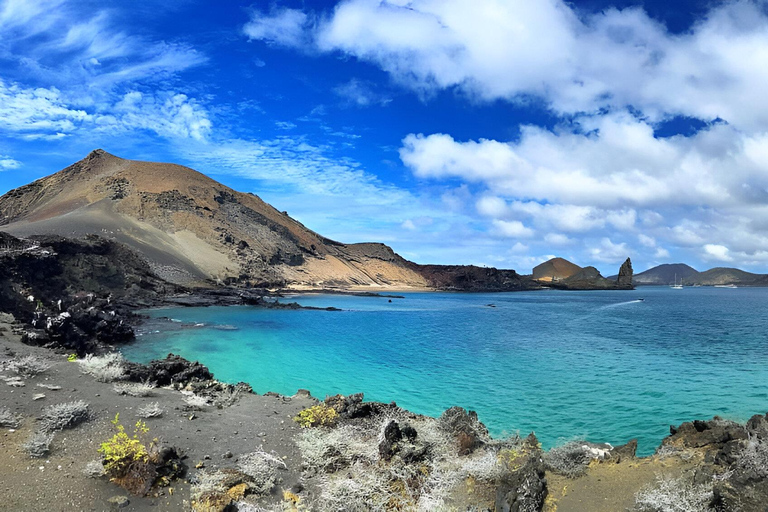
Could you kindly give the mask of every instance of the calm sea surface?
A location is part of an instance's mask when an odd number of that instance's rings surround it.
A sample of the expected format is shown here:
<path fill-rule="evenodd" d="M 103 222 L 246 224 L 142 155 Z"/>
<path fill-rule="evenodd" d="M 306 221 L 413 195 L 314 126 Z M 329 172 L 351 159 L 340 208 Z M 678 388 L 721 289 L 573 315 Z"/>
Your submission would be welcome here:
<path fill-rule="evenodd" d="M 243 307 L 181 308 L 149 311 L 152 318 L 169 317 L 176 321 L 152 321 L 143 328 L 137 342 L 123 349 L 127 358 L 141 362 L 173 353 L 205 363 L 221 381 L 248 381 L 259 394 L 270 390 L 289 395 L 304 387 L 320 398 L 330 394 L 364 392 L 367 400 L 394 402 L 415 412 L 436 416 L 453 404 L 475 410 L 494 436 L 534 431 L 546 448 L 576 438 L 621 444 L 637 436 L 642 454 L 650 454 L 668 432 L 669 425 L 718 415 L 742 421 L 768 408 L 768 289 L 741 289 L 648 287 L 629 292 L 574 292 L 550 291 L 492 294 L 408 293 L 404 299 L 320 295 L 291 298 L 305 306 L 340 307 L 344 312 L 272 310 Z"/>

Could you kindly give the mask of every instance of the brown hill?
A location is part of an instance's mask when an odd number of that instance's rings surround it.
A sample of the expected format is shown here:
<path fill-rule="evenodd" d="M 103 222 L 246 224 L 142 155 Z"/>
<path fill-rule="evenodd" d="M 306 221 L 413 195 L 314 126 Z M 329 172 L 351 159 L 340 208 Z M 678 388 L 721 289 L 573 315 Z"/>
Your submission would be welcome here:
<path fill-rule="evenodd" d="M 19 236 L 50 234 L 72 237 L 96 234 L 127 244 L 140 252 L 158 275 L 173 282 L 184 284 L 212 281 L 262 286 L 323 287 L 428 287 L 427 280 L 384 244 L 342 244 L 322 237 L 254 195 L 237 192 L 191 169 L 179 165 L 126 160 L 97 149 L 80 161 L 57 173 L 11 191 L 0 198 L 0 230 Z"/>
<path fill-rule="evenodd" d="M 551 282 L 566 279 L 580 272 L 582 268 L 560 257 L 555 257 L 533 268 L 533 279 L 543 282 Z"/>

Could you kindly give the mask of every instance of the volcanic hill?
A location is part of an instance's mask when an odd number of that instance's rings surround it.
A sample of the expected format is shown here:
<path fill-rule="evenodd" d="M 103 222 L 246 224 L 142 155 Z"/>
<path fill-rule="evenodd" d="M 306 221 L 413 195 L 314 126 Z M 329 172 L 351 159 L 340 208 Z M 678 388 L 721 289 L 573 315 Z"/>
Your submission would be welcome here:
<path fill-rule="evenodd" d="M 220 283 L 273 288 L 316 289 L 377 289 L 396 288 L 512 291 L 537 287 L 511 270 L 483 269 L 470 266 L 423 266 L 405 260 L 383 243 L 342 244 L 317 234 L 253 194 L 237 192 L 196 171 L 180 165 L 127 160 L 97 149 L 82 160 L 54 174 L 8 192 L 0 198 L 0 230 L 21 238 L 36 235 L 57 235 L 72 238 L 95 234 L 127 245 L 142 255 L 157 275 L 173 283 L 187 285 Z"/>
<path fill-rule="evenodd" d="M 532 271 L 532 278 L 542 282 L 550 282 L 562 280 L 572 276 L 580 272 L 582 268 L 575 264 L 561 257 L 555 257 L 534 267 Z"/>

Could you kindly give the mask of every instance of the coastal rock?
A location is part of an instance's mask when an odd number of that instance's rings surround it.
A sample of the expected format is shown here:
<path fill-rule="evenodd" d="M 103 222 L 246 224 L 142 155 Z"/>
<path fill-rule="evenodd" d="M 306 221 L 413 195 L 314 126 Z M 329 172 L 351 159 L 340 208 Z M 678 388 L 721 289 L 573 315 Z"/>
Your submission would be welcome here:
<path fill-rule="evenodd" d="M 385 427 L 383 433 L 383 438 L 378 447 L 380 456 L 384 460 L 389 461 L 398 449 L 398 443 L 403 439 L 403 435 L 399 427 L 399 425 L 396 421 L 392 420 Z"/>
<path fill-rule="evenodd" d="M 377 410 L 376 404 L 369 402 L 363 402 L 364 397 L 363 393 L 358 393 L 347 396 L 337 395 L 325 398 L 325 404 L 335 409 L 341 418 L 346 419 L 364 418 L 373 415 Z"/>
<path fill-rule="evenodd" d="M 456 439 L 459 445 L 459 455 L 465 455 L 470 454 L 477 448 L 483 445 L 490 440 L 489 432 L 485 426 L 478 419 L 476 411 L 468 411 L 460 407 L 454 406 L 445 411 L 439 418 L 439 424 L 441 428 L 451 433 Z"/>
<path fill-rule="evenodd" d="M 629 459 L 632 459 L 636 457 L 636 452 L 638 445 L 637 439 L 633 439 L 624 445 L 617 446 L 613 448 L 610 452 L 610 460 L 616 463 Z"/>
<path fill-rule="evenodd" d="M 531 434 L 526 439 L 521 449 L 515 451 L 513 456 L 505 460 L 506 472 L 497 488 L 495 510 L 501 512 L 541 511 L 548 493 L 545 475 L 545 465 L 542 459 L 542 455 L 535 435 Z"/>
<path fill-rule="evenodd" d="M 716 417 L 708 421 L 685 422 L 678 427 L 670 426 L 671 435 L 663 440 L 662 445 L 684 448 L 699 448 L 708 447 L 715 450 L 719 450 L 728 442 L 732 440 L 747 440 L 747 429 L 742 425 Z"/>
<path fill-rule="evenodd" d="M 633 270 L 630 258 L 627 258 L 625 262 L 621 266 L 618 274 L 617 281 L 617 286 L 620 288 L 624 288 L 631 289 L 633 285 Z"/>
<path fill-rule="evenodd" d="M 136 382 L 154 382 L 159 386 L 165 386 L 171 384 L 185 385 L 193 382 L 208 381 L 212 380 L 213 376 L 208 368 L 198 362 L 191 362 L 179 356 L 169 353 L 166 358 L 161 360 L 153 360 L 145 365 L 137 363 L 125 363 L 127 379 Z"/>

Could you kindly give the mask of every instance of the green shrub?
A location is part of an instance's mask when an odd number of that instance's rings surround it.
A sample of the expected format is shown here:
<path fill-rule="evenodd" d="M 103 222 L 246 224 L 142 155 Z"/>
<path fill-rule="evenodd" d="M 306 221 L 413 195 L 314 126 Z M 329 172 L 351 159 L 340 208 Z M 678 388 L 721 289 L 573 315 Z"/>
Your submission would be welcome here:
<path fill-rule="evenodd" d="M 333 426 L 336 424 L 338 417 L 338 412 L 333 408 L 323 404 L 321 404 L 302 410 L 294 419 L 302 428 L 306 428 L 320 426 Z"/>

